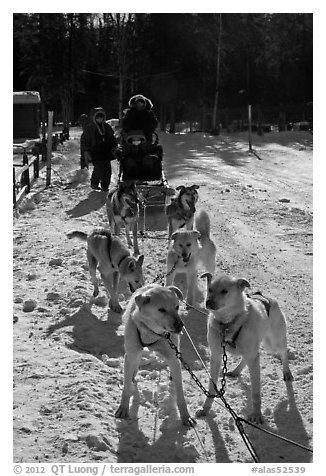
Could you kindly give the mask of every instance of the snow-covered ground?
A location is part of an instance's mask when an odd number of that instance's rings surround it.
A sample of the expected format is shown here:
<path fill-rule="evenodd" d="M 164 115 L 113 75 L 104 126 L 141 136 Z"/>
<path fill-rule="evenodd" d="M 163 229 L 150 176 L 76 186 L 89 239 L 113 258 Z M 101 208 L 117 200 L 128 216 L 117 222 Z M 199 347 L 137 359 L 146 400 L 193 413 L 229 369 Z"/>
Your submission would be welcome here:
<path fill-rule="evenodd" d="M 14 462 L 88 462 L 241 463 L 253 462 L 230 415 L 220 402 L 216 402 L 209 417 L 197 421 L 196 430 L 183 428 L 176 412 L 174 396 L 170 396 L 168 374 L 165 362 L 145 349 L 138 378 L 138 386 L 132 401 L 131 420 L 118 421 L 113 416 L 120 400 L 123 382 L 123 327 L 121 316 L 109 311 L 103 286 L 96 304 L 89 306 L 92 289 L 87 267 L 84 243 L 66 240 L 66 233 L 72 229 L 87 231 L 99 226 L 108 226 L 105 210 L 105 193 L 90 190 L 88 176 L 79 172 L 79 129 L 72 129 L 72 137 L 54 158 L 52 185 L 44 190 L 42 178 L 14 220 L 14 448 Z M 312 136 L 306 132 L 267 133 L 262 137 L 254 136 L 254 149 L 261 159 L 248 153 L 247 134 L 233 134 L 214 137 L 204 134 L 161 134 L 160 139 L 164 149 L 164 170 L 171 186 L 197 183 L 200 187 L 198 208 L 205 208 L 210 215 L 212 237 L 217 247 L 217 271 L 249 279 L 252 288 L 277 297 L 287 317 L 290 363 L 295 380 L 288 387 L 283 382 L 280 362 L 262 350 L 262 407 L 265 428 L 311 448 L 313 415 L 312 382 Z M 303 463 L 312 461 L 311 453 L 247 426 L 247 433 L 262 463 Z M 164 272 L 166 248 L 161 232 L 152 229 L 151 238 L 140 240 L 141 252 L 145 254 L 144 270 L 148 283 Z M 245 416 L 250 405 L 250 383 L 247 369 L 241 378 L 227 381 L 226 399 L 238 414 Z M 182 309 L 186 327 L 207 364 L 206 318 L 198 311 Z M 205 398 L 187 373 L 183 371 L 186 402 L 193 416 Z M 181 340 L 182 355 L 206 386 L 207 376 L 184 334 Z M 203 310 L 203 283 L 199 282 L 196 305 Z M 119 297 L 124 307 L 131 294 L 122 284 Z M 231 369 L 238 360 L 229 356 L 228 364 Z"/>

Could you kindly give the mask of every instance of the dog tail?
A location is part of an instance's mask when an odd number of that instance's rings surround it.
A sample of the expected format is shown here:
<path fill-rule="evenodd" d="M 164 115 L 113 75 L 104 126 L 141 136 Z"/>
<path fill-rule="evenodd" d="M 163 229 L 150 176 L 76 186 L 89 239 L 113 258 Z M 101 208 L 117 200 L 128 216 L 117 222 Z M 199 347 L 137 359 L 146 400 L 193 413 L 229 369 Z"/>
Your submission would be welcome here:
<path fill-rule="evenodd" d="M 209 238 L 210 238 L 210 220 L 209 216 L 205 210 L 201 209 L 195 215 L 195 228 L 200 232 L 201 236 L 202 239 Z"/>
<path fill-rule="evenodd" d="M 76 238 L 82 241 L 86 241 L 88 236 L 86 233 L 79 231 L 69 231 L 67 234 L 68 239 Z"/>

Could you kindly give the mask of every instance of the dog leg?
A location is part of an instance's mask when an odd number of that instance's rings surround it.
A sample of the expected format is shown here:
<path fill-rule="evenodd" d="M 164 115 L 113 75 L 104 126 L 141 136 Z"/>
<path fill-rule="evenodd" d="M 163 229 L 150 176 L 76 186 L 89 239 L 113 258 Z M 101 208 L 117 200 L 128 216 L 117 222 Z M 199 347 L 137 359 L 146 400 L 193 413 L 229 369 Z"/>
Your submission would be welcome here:
<path fill-rule="evenodd" d="M 96 297 L 99 293 L 98 280 L 96 276 L 97 261 L 93 254 L 88 250 L 87 251 L 87 257 L 91 279 L 91 281 L 94 287 L 93 296 L 94 297 Z"/>
<path fill-rule="evenodd" d="M 142 349 L 139 353 L 130 355 L 126 353 L 124 359 L 124 385 L 120 404 L 115 414 L 115 417 L 121 419 L 125 419 L 129 417 L 129 406 L 130 398 L 132 394 L 133 386 L 133 382 L 138 370 L 139 364 L 141 359 Z"/>
<path fill-rule="evenodd" d="M 244 359 L 242 357 L 242 359 L 238 366 L 231 371 L 227 372 L 226 376 L 233 378 L 239 377 L 241 372 L 245 367 L 247 365 Z"/>
<path fill-rule="evenodd" d="M 169 286 L 173 284 L 175 276 L 175 270 L 171 272 L 172 269 L 174 265 L 171 261 L 173 260 L 169 259 L 167 261 L 167 268 L 165 282 L 165 286 Z"/>
<path fill-rule="evenodd" d="M 133 247 L 132 246 L 132 242 L 130 236 L 130 225 L 131 224 L 127 223 L 125 225 L 125 230 L 127 242 L 129 248 Z"/>
<path fill-rule="evenodd" d="M 208 340 L 210 351 L 210 373 L 211 377 L 209 385 L 209 393 L 213 395 L 217 393 L 215 389 L 217 382 L 220 370 L 222 358 L 222 355 L 220 343 L 220 338 L 214 333 L 208 332 Z M 196 416 L 201 417 L 206 416 L 210 410 L 213 403 L 214 399 L 213 397 L 207 397 L 204 403 L 203 408 L 196 412 Z"/>
<path fill-rule="evenodd" d="M 248 419 L 253 422 L 260 424 L 263 420 L 261 412 L 261 399 L 260 376 L 260 358 L 259 351 L 253 359 L 248 359 L 247 362 L 250 375 L 251 382 L 252 404 L 253 410 L 251 414 L 249 415 Z"/>
<path fill-rule="evenodd" d="M 120 231 L 118 226 L 114 218 L 114 216 L 110 216 L 109 219 L 110 230 L 113 235 L 119 235 L 119 231 Z"/>
<path fill-rule="evenodd" d="M 197 273 L 195 269 L 191 272 L 187 272 L 187 302 L 191 305 L 193 305 L 195 301 L 195 293 L 197 289 Z"/>
<path fill-rule="evenodd" d="M 184 396 L 183 385 L 182 380 L 181 365 L 174 352 L 168 345 L 167 342 L 162 342 L 159 348 L 159 352 L 163 355 L 170 369 L 170 376 L 175 387 L 177 403 L 180 415 L 183 425 L 188 426 L 192 426 L 195 422 L 190 416 L 188 411 L 186 402 Z"/>
<path fill-rule="evenodd" d="M 288 355 L 287 340 L 287 334 L 286 321 L 285 317 L 278 304 L 275 300 L 271 300 L 272 305 L 270 311 L 269 322 L 270 324 L 268 332 L 264 339 L 264 345 L 266 349 L 280 357 L 283 367 L 283 377 L 284 381 L 292 381 L 293 377 L 289 367 Z"/>
<path fill-rule="evenodd" d="M 171 239 L 173 232 L 172 220 L 170 219 L 168 219 L 168 248 L 170 247 Z"/>
<path fill-rule="evenodd" d="M 215 246 L 212 241 L 209 238 L 206 243 L 206 247 L 207 253 L 203 253 L 204 257 L 203 262 L 205 269 L 205 271 L 210 273 L 210 274 L 214 275 L 215 271 L 215 266 L 216 250 Z"/>
<path fill-rule="evenodd" d="M 279 354 L 282 362 L 283 370 L 283 378 L 285 382 L 292 381 L 293 381 L 293 376 L 289 367 L 288 355 L 288 351 L 286 348 L 285 350 L 280 352 Z"/>
<path fill-rule="evenodd" d="M 114 223 L 114 229 L 113 227 L 114 233 L 116 236 L 120 236 L 120 222 L 119 225 L 117 221 L 112 222 Z"/>
<path fill-rule="evenodd" d="M 110 309 L 117 313 L 122 313 L 122 309 L 118 301 L 117 289 L 119 280 L 119 273 L 115 271 L 114 271 L 112 275 L 110 274 L 105 274 L 101 272 L 101 276 L 105 286 L 110 296 L 109 305 Z"/>
<path fill-rule="evenodd" d="M 135 255 L 139 255 L 138 238 L 138 223 L 136 218 L 135 220 L 132 227 L 133 235 L 133 241 L 134 253 Z"/>
<path fill-rule="evenodd" d="M 194 220 L 194 214 L 186 223 L 186 228 L 189 230 L 193 230 Z"/>
<path fill-rule="evenodd" d="M 120 313 L 122 313 L 123 310 L 119 303 L 118 298 L 118 291 L 119 279 L 120 277 L 119 272 L 114 271 L 113 274 L 112 279 L 113 283 L 112 287 L 111 298 L 109 304 L 110 308 L 115 312 Z"/>

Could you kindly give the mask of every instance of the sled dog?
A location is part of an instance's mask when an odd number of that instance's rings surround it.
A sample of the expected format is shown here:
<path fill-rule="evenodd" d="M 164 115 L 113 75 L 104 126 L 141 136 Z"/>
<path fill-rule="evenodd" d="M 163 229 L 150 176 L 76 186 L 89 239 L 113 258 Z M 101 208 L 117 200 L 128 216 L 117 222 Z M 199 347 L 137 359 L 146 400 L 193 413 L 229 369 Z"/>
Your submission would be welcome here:
<path fill-rule="evenodd" d="M 125 324 L 124 344 L 125 348 L 124 367 L 124 385 L 120 405 L 115 414 L 116 418 L 125 419 L 129 417 L 129 403 L 132 392 L 132 385 L 136 376 L 144 347 L 148 347 L 162 355 L 169 366 L 173 383 L 175 387 L 177 404 L 183 425 L 190 426 L 193 422 L 189 415 L 183 392 L 181 365 L 175 353 L 164 336 L 166 332 L 171 333 L 171 339 L 179 347 L 179 334 L 184 326 L 178 312 L 179 302 L 183 297 L 181 291 L 175 286 L 164 287 L 157 284 L 149 284 L 137 290 L 132 296 L 123 316 Z"/>
<path fill-rule="evenodd" d="M 89 235 L 79 231 L 71 231 L 66 235 L 69 239 L 76 238 L 87 242 L 87 256 L 91 280 L 94 287 L 93 297 L 96 297 L 99 293 L 98 281 L 96 275 L 96 269 L 98 268 L 104 284 L 110 296 L 109 306 L 114 312 L 121 313 L 122 309 L 119 303 L 117 293 L 118 289 L 119 279 L 126 281 L 129 286 L 131 292 L 133 292 L 144 284 L 142 269 L 144 256 L 140 255 L 137 260 L 131 256 L 129 250 L 119 237 L 113 236 L 107 229 L 96 229 Z"/>
<path fill-rule="evenodd" d="M 288 360 L 286 320 L 276 300 L 264 297 L 259 293 L 254 294 L 250 297 L 245 293 L 245 289 L 251 287 L 246 279 L 239 279 L 222 276 L 213 279 L 211 273 L 206 273 L 201 276 L 207 278 L 207 291 L 206 308 L 210 311 L 208 322 L 208 332 L 207 336 L 210 352 L 210 371 L 212 380 L 216 384 L 221 364 L 222 352 L 222 333 L 227 344 L 226 350 L 233 354 L 242 356 L 242 360 L 234 370 L 227 374 L 232 377 L 237 377 L 246 365 L 248 366 L 251 382 L 252 405 L 253 409 L 249 418 L 256 423 L 262 423 L 261 404 L 260 369 L 259 349 L 262 341 L 267 351 L 279 354 L 283 367 L 283 377 L 285 381 L 293 381 Z M 210 409 L 213 402 L 213 398 L 206 398 L 203 408 L 197 412 L 197 416 L 205 416 Z M 214 385 L 210 382 L 209 392 L 215 394 Z"/>
<path fill-rule="evenodd" d="M 168 232 L 169 242 L 170 242 L 172 235 L 177 229 L 185 227 L 186 229 L 191 230 L 193 227 L 194 222 L 195 206 L 198 200 L 198 194 L 197 190 L 199 186 L 195 184 L 187 187 L 181 185 L 175 188 L 179 191 L 176 197 L 172 199 L 170 204 L 166 206 L 165 212 L 166 212 L 168 223 Z"/>
<path fill-rule="evenodd" d="M 139 207 L 139 200 L 136 188 L 134 182 L 119 182 L 116 189 L 112 190 L 108 195 L 106 204 L 107 214 L 110 226 L 111 232 L 119 236 L 121 226 L 125 225 L 127 243 L 129 247 L 133 247 L 135 256 L 139 254 L 138 239 L 137 240 L 138 229 Z M 133 243 L 131 242 L 130 231 L 132 231 L 133 237 Z"/>
<path fill-rule="evenodd" d="M 191 306 L 194 302 L 194 296 L 197 286 L 197 271 L 201 263 L 205 270 L 213 274 L 215 271 L 215 265 L 216 247 L 210 237 L 210 220 L 208 215 L 204 210 L 200 210 L 195 217 L 195 230 L 186 230 L 182 229 L 175 231 L 172 235 L 172 243 L 168 252 L 167 259 L 166 286 L 173 284 L 176 274 L 185 273 L 187 277 L 187 301 Z"/>

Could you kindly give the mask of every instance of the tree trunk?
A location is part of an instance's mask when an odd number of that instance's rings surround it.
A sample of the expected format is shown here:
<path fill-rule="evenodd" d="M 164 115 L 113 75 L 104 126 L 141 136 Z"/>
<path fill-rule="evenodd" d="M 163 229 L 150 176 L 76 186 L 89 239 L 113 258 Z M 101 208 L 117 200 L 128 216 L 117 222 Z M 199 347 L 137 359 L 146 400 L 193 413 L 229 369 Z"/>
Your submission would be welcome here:
<path fill-rule="evenodd" d="M 120 70 L 119 75 L 119 93 L 118 110 L 119 118 L 120 124 L 121 124 L 123 112 L 123 82 L 124 84 L 122 72 Z"/>
<path fill-rule="evenodd" d="M 165 103 L 161 103 L 160 108 L 160 130 L 164 132 L 165 132 L 166 128 L 166 107 Z"/>
<path fill-rule="evenodd" d="M 222 14 L 219 14 L 219 23 L 218 38 L 217 51 L 216 78 L 216 82 L 214 100 L 212 119 L 212 133 L 217 135 L 219 134 L 218 113 L 219 86 L 220 80 L 220 70 L 221 48 L 221 44 L 222 22 Z"/>
<path fill-rule="evenodd" d="M 169 133 L 175 133 L 175 107 L 174 103 L 171 103 L 170 106 L 170 124 Z"/>
<path fill-rule="evenodd" d="M 258 123 L 258 127 L 257 132 L 258 136 L 260 136 L 264 135 L 264 132 L 262 124 L 263 122 L 263 118 L 261 106 L 260 104 L 257 105 Z"/>

